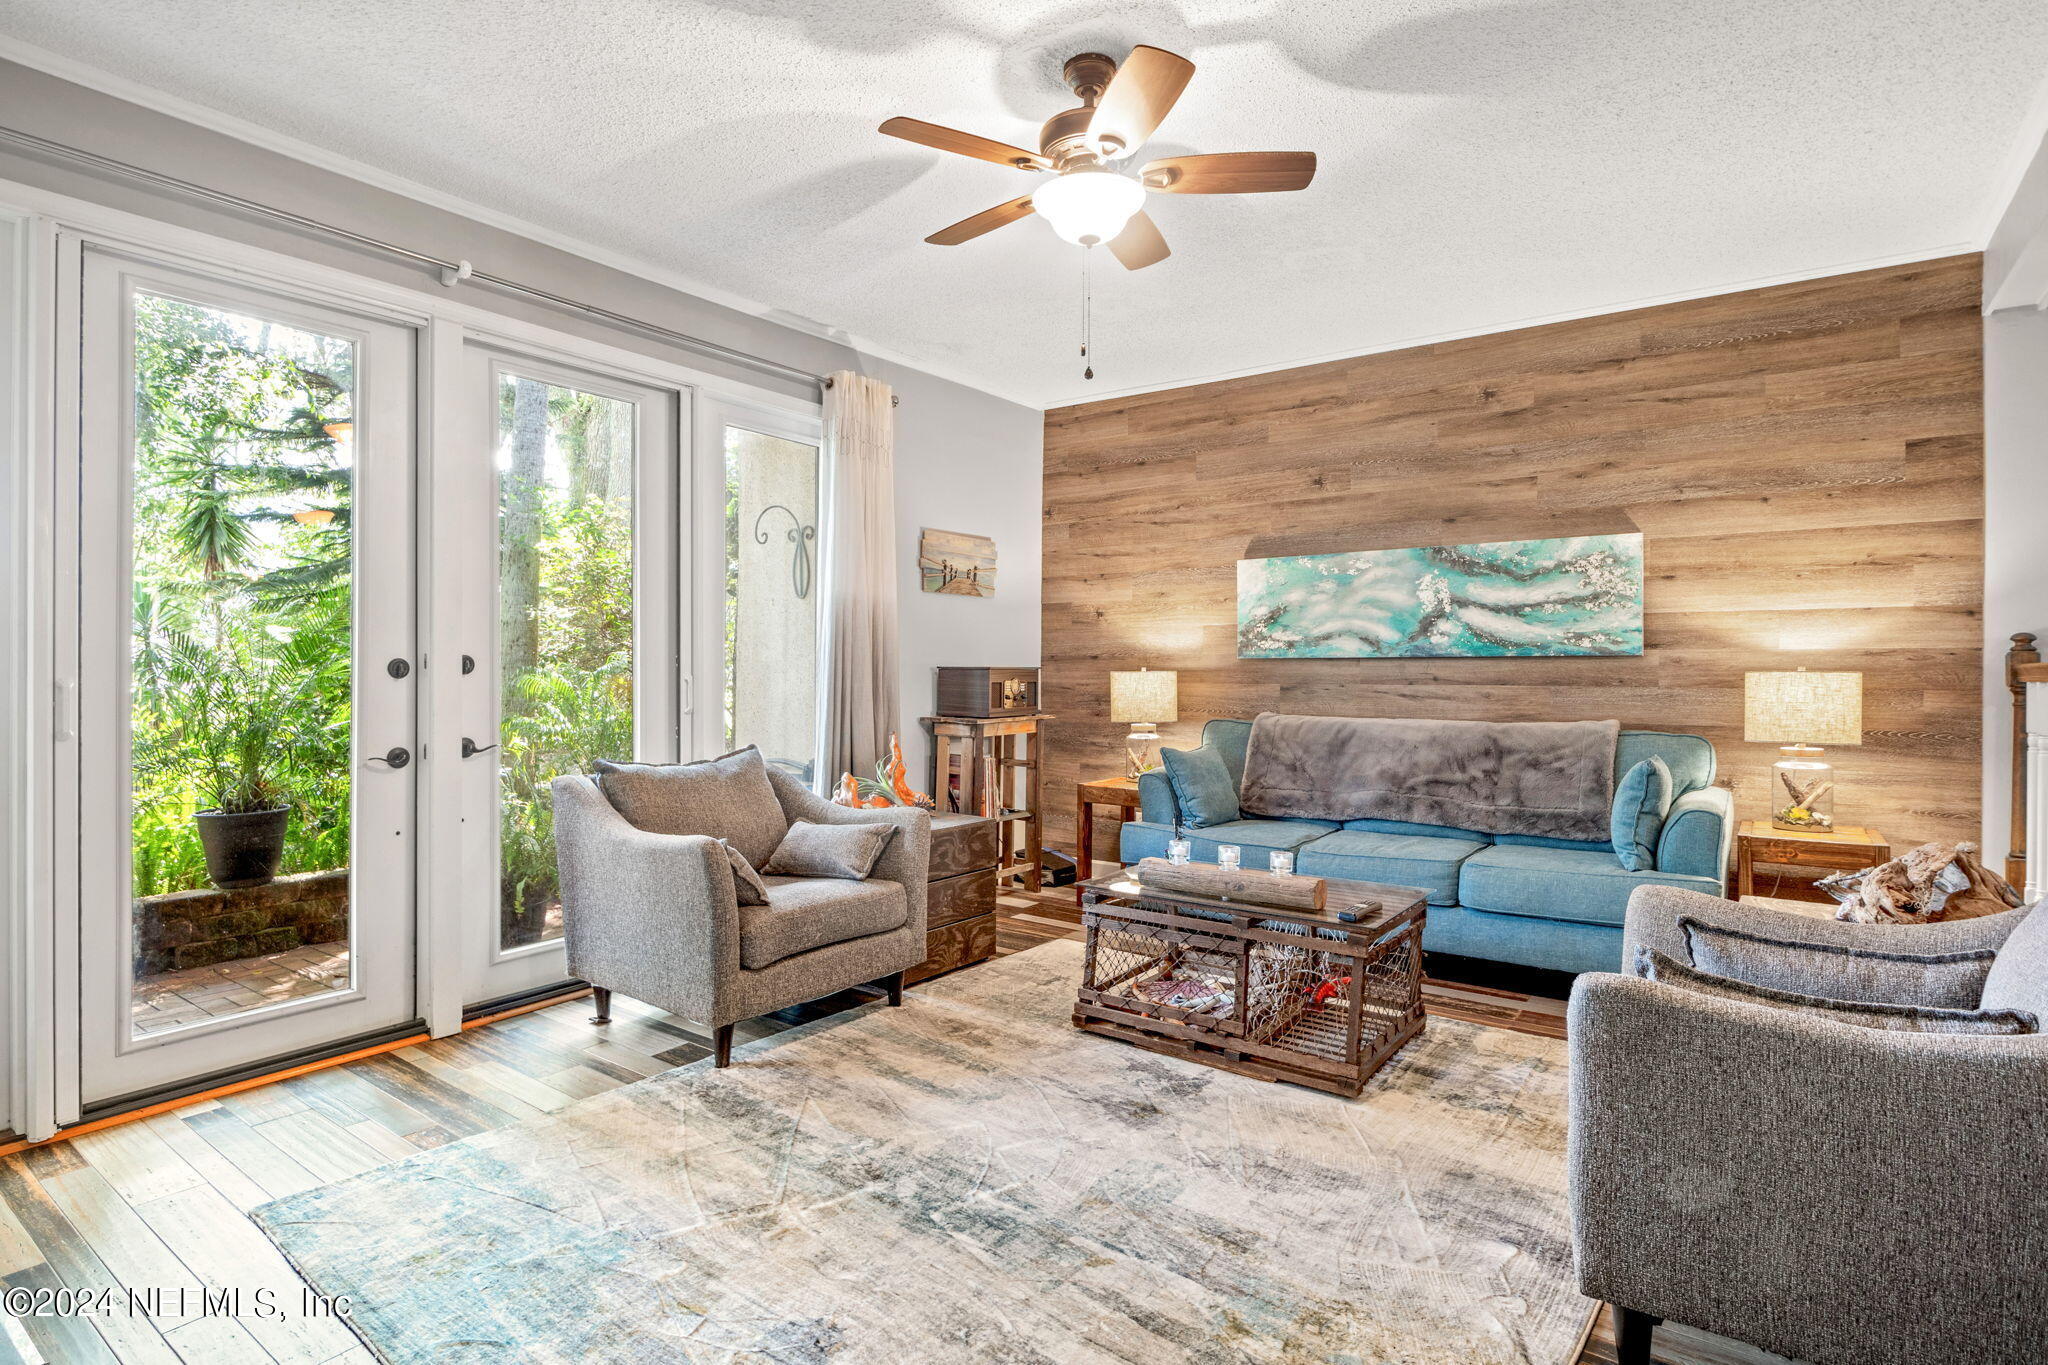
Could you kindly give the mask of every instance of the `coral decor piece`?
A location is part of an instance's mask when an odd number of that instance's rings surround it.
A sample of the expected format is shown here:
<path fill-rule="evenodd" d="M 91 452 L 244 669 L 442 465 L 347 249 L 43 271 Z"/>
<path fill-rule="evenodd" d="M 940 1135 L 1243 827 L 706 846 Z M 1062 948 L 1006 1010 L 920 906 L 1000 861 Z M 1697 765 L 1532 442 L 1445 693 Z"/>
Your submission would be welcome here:
<path fill-rule="evenodd" d="M 2004 879 L 1982 865 L 1975 844 L 1930 842 L 1890 861 L 1861 871 L 1840 873 L 1815 883 L 1840 903 L 1835 918 L 1850 922 L 1915 924 L 1965 919 L 2000 913 L 2021 904 L 2021 897 Z"/>
<path fill-rule="evenodd" d="M 856 778 L 851 772 L 843 774 L 832 799 L 837 804 L 857 808 L 880 808 L 899 806 L 936 809 L 934 798 L 910 788 L 898 737 L 892 733 L 889 744 L 889 759 L 878 762 L 874 779 Z"/>
<path fill-rule="evenodd" d="M 1301 658 L 1617 656 L 1641 655 L 1643 646 L 1643 537 L 1630 533 L 1243 560 L 1238 562 L 1239 657 Z"/>

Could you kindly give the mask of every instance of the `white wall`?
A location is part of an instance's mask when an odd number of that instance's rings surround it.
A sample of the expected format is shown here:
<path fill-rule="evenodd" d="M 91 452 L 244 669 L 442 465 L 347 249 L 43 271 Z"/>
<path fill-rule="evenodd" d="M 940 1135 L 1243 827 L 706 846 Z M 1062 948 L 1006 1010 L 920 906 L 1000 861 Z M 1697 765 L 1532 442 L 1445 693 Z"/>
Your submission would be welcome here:
<path fill-rule="evenodd" d="M 2032 631 L 2048 649 L 2048 310 L 2029 307 L 1998 312 L 1985 319 L 1986 512 L 1985 533 L 1985 699 L 1984 850 L 2001 861 L 2010 850 L 2010 696 L 2005 683 L 2003 658 L 2013 632 Z M 2048 857 L 2048 850 L 2035 850 L 2035 856 Z"/>
<path fill-rule="evenodd" d="M 31 504 L 25 454 L 27 432 L 22 421 L 20 336 L 25 329 L 24 268 L 20 247 L 21 224 L 0 215 L 0 641 L 12 641 L 27 625 L 30 539 L 22 512 Z M 19 958 L 19 937 L 25 922 L 25 895 L 28 769 L 23 745 L 28 729 L 21 669 L 0 668 L 0 1131 L 17 1125 L 15 1098 L 20 1092 L 22 1061 L 11 1044 L 20 1022 L 17 1017 L 22 1000 L 13 973 Z"/>
<path fill-rule="evenodd" d="M 920 718 L 933 712 L 935 668 L 944 665 L 1036 667 L 1040 660 L 1040 619 L 1043 414 L 1011 403 L 997 411 L 986 396 L 954 385 L 949 392 L 928 383 L 916 405 L 907 399 L 897 411 L 896 459 L 902 702 L 899 729 L 913 786 L 929 791 L 930 737 Z M 923 592 L 917 563 L 919 535 L 924 527 L 989 536 L 997 546 L 996 595 L 985 598 Z M 894 368 L 877 364 L 871 372 L 894 385 Z"/>
<path fill-rule="evenodd" d="M 2031 630 L 2048 645 L 2048 306 L 2048 182 L 2048 143 L 2043 143 L 1986 248 L 1984 290 L 1987 307 L 1984 342 L 1986 468 L 1984 846 L 1994 868 L 2010 851 L 2011 697 L 2005 685 L 2003 659 L 2012 633 Z M 2048 859 L 2048 848 L 2032 854 Z"/>
<path fill-rule="evenodd" d="M 920 717 L 931 709 L 931 668 L 939 663 L 1037 664 L 1041 413 L 900 364 L 873 360 L 838 342 L 717 304 L 484 222 L 459 215 L 0 59 L 0 123 L 448 259 L 470 259 L 477 268 L 812 372 L 851 369 L 885 379 L 899 394 L 897 460 L 903 611 L 902 730 L 913 780 L 922 786 L 930 759 Z M 433 277 L 402 262 L 239 217 L 132 184 L 0 148 L 0 180 L 17 181 L 417 288 Z M 944 600 L 917 591 L 914 562 L 917 531 L 923 524 L 995 536 L 1003 576 L 996 599 Z M 816 391 L 547 308 L 465 285 L 464 302 L 787 392 L 814 398 Z"/>

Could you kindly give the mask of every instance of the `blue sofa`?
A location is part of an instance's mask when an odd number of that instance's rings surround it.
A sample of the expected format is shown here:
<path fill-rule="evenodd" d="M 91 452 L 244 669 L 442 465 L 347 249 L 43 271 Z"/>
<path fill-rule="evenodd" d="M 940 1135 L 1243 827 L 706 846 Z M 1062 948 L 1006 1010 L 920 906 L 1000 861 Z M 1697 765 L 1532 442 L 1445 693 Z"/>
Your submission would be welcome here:
<path fill-rule="evenodd" d="M 1660 885 L 1723 895 L 1733 833 L 1732 796 L 1716 786 L 1713 745 L 1699 736 L 1623 730 L 1617 746 L 1617 777 L 1651 754 L 1662 758 L 1672 774 L 1674 796 L 1655 851 L 1655 871 L 1623 870 L 1610 844 L 1478 832 L 1384 820 L 1329 821 L 1249 818 L 1184 831 L 1196 860 L 1214 862 L 1219 844 L 1239 844 L 1246 867 L 1262 867 L 1270 850 L 1292 850 L 1299 873 L 1426 888 L 1430 900 L 1423 946 L 1432 951 L 1571 972 L 1620 970 L 1622 926 L 1629 895 L 1639 885 Z M 1138 779 L 1142 818 L 1122 825 L 1120 852 L 1124 863 L 1164 856 L 1182 816 L 1164 770 L 1153 770 Z M 1202 746 L 1217 751 L 1234 779 L 1241 783 L 1251 723 L 1220 718 L 1204 725 Z"/>

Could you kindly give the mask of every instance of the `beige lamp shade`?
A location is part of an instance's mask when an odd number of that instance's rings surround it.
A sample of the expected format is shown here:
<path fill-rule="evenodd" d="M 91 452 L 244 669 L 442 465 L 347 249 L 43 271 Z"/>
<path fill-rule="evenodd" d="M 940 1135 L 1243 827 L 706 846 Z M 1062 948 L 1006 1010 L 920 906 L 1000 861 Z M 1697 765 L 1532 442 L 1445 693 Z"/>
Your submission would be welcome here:
<path fill-rule="evenodd" d="M 1857 745 L 1862 741 L 1861 674 L 1853 672 L 1816 672 L 1800 671 L 1750 672 L 1745 675 L 1745 741 L 1756 743 L 1829 745 Z"/>
<path fill-rule="evenodd" d="M 1171 670 L 1157 671 L 1111 671 L 1110 677 L 1111 721 L 1129 723 L 1169 723 L 1177 721 L 1177 673 Z"/>

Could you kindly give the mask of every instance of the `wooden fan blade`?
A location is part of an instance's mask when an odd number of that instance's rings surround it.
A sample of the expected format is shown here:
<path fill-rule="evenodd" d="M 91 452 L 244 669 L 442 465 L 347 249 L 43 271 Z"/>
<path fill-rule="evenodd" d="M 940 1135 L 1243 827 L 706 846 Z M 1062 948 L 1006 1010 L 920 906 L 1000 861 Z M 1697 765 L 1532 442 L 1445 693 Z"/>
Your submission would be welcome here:
<path fill-rule="evenodd" d="M 1040 154 L 965 132 L 906 117 L 892 117 L 879 126 L 881 133 L 944 151 L 1029 170 L 1050 170 L 1052 164 Z"/>
<path fill-rule="evenodd" d="M 983 211 L 928 236 L 926 242 L 939 245 L 957 245 L 1030 215 L 1034 211 L 1030 196 L 1025 196 Z"/>
<path fill-rule="evenodd" d="M 1171 252 L 1155 223 L 1141 210 L 1132 217 L 1121 233 L 1107 244 L 1110 251 L 1126 269 L 1135 270 L 1154 264 L 1168 257 Z"/>
<path fill-rule="evenodd" d="M 1308 152 L 1242 152 L 1166 158 L 1149 162 L 1141 169 L 1139 178 L 1149 191 L 1180 194 L 1224 194 L 1299 191 L 1310 183 L 1316 171 L 1316 155 Z"/>
<path fill-rule="evenodd" d="M 1104 149 L 1104 155 L 1118 157 L 1132 153 L 1151 136 L 1172 108 L 1196 70 L 1193 64 L 1183 57 L 1149 46 L 1136 46 L 1117 71 L 1098 102 L 1089 129 L 1092 138 L 1117 144 Z"/>

